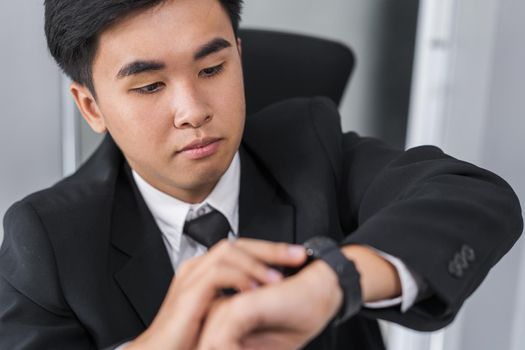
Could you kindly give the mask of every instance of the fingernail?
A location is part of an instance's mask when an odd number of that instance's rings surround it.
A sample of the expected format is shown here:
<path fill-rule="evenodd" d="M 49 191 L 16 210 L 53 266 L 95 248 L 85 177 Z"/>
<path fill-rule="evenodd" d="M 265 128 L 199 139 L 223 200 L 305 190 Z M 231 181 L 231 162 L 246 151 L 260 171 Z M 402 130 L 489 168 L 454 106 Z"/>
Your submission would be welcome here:
<path fill-rule="evenodd" d="M 260 286 L 259 285 L 257 282 L 253 281 L 251 281 L 250 286 L 251 289 L 256 289 Z"/>
<path fill-rule="evenodd" d="M 281 280 L 282 278 L 282 274 L 276 270 L 272 269 L 269 269 L 267 275 L 268 281 L 271 283 L 277 282 Z"/>
<path fill-rule="evenodd" d="M 304 247 L 300 245 L 289 245 L 288 248 L 288 253 L 291 257 L 296 258 L 298 258 L 304 256 L 305 252 Z"/>

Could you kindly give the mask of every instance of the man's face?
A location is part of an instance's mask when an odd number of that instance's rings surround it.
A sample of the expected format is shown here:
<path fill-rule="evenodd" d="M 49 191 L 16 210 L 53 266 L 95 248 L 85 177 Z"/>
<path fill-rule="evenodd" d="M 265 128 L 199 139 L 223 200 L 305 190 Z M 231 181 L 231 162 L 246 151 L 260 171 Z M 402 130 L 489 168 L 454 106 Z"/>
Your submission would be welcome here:
<path fill-rule="evenodd" d="M 240 54 L 240 46 L 236 40 L 229 17 L 218 0 L 170 0 L 163 4 L 125 18 L 101 34 L 93 66 L 93 80 L 97 98 L 89 103 L 75 89 L 83 89 L 87 97 L 86 88 L 73 85 L 72 91 L 86 119 L 96 131 L 108 130 L 123 152 L 131 167 L 155 187 L 180 199 L 190 202 L 200 202 L 212 189 L 229 165 L 240 143 L 244 126 L 245 108 L 242 72 Z"/>

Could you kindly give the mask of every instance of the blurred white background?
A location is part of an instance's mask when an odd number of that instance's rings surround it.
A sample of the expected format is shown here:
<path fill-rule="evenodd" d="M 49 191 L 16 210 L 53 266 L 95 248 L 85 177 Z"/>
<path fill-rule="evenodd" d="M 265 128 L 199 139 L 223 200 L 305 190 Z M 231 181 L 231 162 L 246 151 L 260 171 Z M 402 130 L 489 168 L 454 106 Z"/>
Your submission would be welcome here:
<path fill-rule="evenodd" d="M 524 203 L 525 196 L 525 161 L 522 154 L 525 150 L 525 42 L 525 2 L 518 0 L 329 0 L 322 1 L 305 0 L 246 0 L 243 26 L 305 33 L 341 41 L 352 48 L 358 60 L 341 107 L 344 130 L 356 130 L 362 134 L 380 137 L 400 147 L 431 143 L 442 147 L 446 152 L 495 171 L 509 181 Z M 0 75 L 3 79 L 0 89 L 0 218 L 11 203 L 29 193 L 48 186 L 73 170 L 95 147 L 98 139 L 80 122 L 67 91 L 67 84 L 47 52 L 43 30 L 43 6 L 41 0 L 0 2 Z M 521 239 L 508 255 L 495 267 L 493 272 L 468 302 L 457 320 L 443 332 L 423 334 L 392 327 L 387 329 L 390 350 L 525 350 L 525 340 L 522 336 L 525 324 L 525 248 Z"/>

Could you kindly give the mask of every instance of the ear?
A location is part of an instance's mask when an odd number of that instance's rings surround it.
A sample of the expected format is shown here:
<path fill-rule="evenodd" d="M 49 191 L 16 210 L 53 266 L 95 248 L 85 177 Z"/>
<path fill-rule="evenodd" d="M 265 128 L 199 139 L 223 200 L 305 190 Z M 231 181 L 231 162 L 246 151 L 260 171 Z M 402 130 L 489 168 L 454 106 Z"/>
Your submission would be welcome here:
<path fill-rule="evenodd" d="M 236 41 L 237 45 L 237 49 L 239 53 L 240 56 L 242 56 L 242 44 L 240 36 L 239 38 L 238 36 Z"/>
<path fill-rule="evenodd" d="M 107 130 L 105 120 L 99 108 L 97 103 L 90 90 L 84 85 L 80 84 L 76 82 L 73 82 L 70 87 L 70 90 L 73 96 L 77 106 L 83 117 L 93 130 L 98 133 L 102 133 Z"/>

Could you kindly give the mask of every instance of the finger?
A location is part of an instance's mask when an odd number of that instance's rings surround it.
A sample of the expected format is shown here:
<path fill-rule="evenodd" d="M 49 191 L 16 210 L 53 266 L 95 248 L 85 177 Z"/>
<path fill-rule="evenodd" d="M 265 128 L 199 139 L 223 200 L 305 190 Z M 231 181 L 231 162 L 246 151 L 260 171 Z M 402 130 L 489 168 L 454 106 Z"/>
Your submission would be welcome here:
<path fill-rule="evenodd" d="M 204 257 L 204 256 L 200 255 L 202 256 L 193 257 L 183 262 L 179 267 L 176 272 L 176 275 L 178 279 L 183 278 L 187 275 L 193 273 L 198 265 L 203 261 Z"/>
<path fill-rule="evenodd" d="M 258 240 L 241 239 L 238 243 L 224 240 L 215 245 L 206 255 L 196 258 L 190 260 L 181 266 L 180 271 L 176 273 L 179 277 L 179 285 L 190 287 L 195 284 L 204 281 L 209 281 L 205 277 L 211 270 L 220 277 L 220 266 L 227 266 L 229 271 L 236 269 L 244 274 L 244 284 L 237 290 L 246 290 L 251 289 L 257 284 L 265 285 L 281 281 L 283 277 L 282 273 L 266 265 L 267 263 L 280 264 L 286 262 L 301 261 L 301 254 L 305 254 L 303 248 L 282 243 L 275 243 Z M 230 288 L 230 285 L 226 285 L 226 282 L 231 283 L 226 277 L 218 288 Z"/>
<path fill-rule="evenodd" d="M 181 265 L 176 274 L 177 275 L 176 282 L 172 284 L 172 288 L 168 291 L 168 295 L 175 294 L 180 294 L 187 290 L 195 290 L 196 286 L 201 286 L 200 292 L 193 295 L 199 299 L 205 304 L 211 300 L 210 298 L 215 297 L 218 291 L 224 292 L 226 290 L 231 292 L 251 290 L 263 284 L 273 283 L 282 280 L 283 276 L 277 271 L 272 269 L 240 249 L 235 247 L 231 244 L 225 243 L 219 244 L 223 248 L 215 249 L 208 254 L 195 258 L 189 260 Z M 232 282 L 233 271 L 236 271 L 235 275 L 236 279 Z"/>
<path fill-rule="evenodd" d="M 234 245 L 247 252 L 258 259 L 272 265 L 287 266 L 298 266 L 304 263 L 306 259 L 306 253 L 303 246 L 284 243 L 279 243 L 261 240 L 241 238 L 234 242 Z"/>
<path fill-rule="evenodd" d="M 199 267 L 207 270 L 216 265 L 224 264 L 237 269 L 249 276 L 259 284 L 266 284 L 275 283 L 281 281 L 283 277 L 280 272 L 270 267 L 263 261 L 259 259 L 248 251 L 239 247 L 232 242 L 224 240 L 211 250 L 208 255 L 207 260 Z"/>
<path fill-rule="evenodd" d="M 247 291 L 255 288 L 256 283 L 252 276 L 239 269 L 234 266 L 225 264 L 221 265 L 217 265 L 211 268 L 195 282 L 194 288 L 197 297 L 200 293 L 202 300 L 211 299 L 217 296 L 218 292 L 224 289 L 228 289 L 229 288 L 241 291 Z"/>
<path fill-rule="evenodd" d="M 221 265 L 214 265 L 196 278 L 196 275 L 191 275 L 183 281 L 178 281 L 179 284 L 175 287 L 175 291 L 170 298 L 166 298 L 164 305 L 170 303 L 172 306 L 165 306 L 169 308 L 189 311 L 185 314 L 195 316 L 200 319 L 201 315 L 204 316 L 209 312 L 209 308 L 213 305 L 213 302 L 220 299 L 220 291 L 230 288 L 241 291 L 245 291 L 254 288 L 255 282 L 251 277 L 240 270 L 232 266 L 223 264 Z"/>
<path fill-rule="evenodd" d="M 267 349 L 278 350 L 296 349 L 299 348 L 297 343 L 301 343 L 296 339 L 298 335 L 288 329 L 273 328 L 261 331 L 257 330 L 252 332 L 244 336 L 242 342 L 242 346 L 243 350 L 263 350 Z"/>

